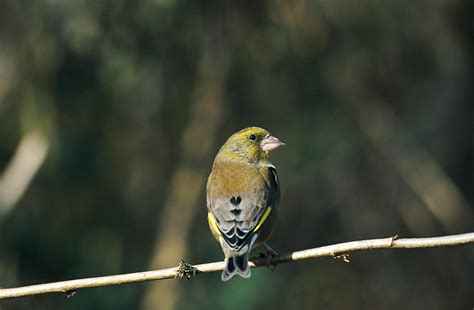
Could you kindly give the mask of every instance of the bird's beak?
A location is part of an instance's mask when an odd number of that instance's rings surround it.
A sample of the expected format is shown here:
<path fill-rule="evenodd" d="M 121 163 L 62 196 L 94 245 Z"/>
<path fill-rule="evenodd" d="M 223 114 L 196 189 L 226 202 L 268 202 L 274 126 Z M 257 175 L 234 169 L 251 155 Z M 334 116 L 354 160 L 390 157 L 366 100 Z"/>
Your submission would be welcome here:
<path fill-rule="evenodd" d="M 262 150 L 266 152 L 272 151 L 273 150 L 283 145 L 286 145 L 277 138 L 271 135 L 267 135 L 261 142 L 260 145 Z"/>

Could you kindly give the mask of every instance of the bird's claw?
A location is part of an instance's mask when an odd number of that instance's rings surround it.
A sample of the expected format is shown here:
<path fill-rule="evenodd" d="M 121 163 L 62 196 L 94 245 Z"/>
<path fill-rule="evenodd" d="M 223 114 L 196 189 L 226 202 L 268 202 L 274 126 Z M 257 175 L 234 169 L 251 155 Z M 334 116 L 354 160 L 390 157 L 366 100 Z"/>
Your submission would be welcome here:
<path fill-rule="evenodd" d="M 262 251 L 259 256 L 263 258 L 265 258 L 265 263 L 266 267 L 272 271 L 274 271 L 276 267 L 276 264 L 271 262 L 277 255 L 278 257 L 278 253 L 265 243 L 263 245 L 265 246 L 266 250 L 263 254 Z"/>

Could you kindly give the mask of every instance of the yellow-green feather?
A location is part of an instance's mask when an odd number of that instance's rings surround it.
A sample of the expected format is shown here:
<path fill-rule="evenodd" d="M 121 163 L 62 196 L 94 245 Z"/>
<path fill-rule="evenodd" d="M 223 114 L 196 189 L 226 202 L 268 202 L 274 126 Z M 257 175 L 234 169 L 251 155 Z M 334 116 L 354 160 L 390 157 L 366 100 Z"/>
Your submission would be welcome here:
<path fill-rule="evenodd" d="M 248 253 L 251 248 L 267 240 L 273 229 L 278 211 L 279 189 L 278 181 L 273 167 L 270 162 L 267 152 L 263 151 L 261 147 L 261 141 L 269 136 L 268 131 L 257 127 L 248 127 L 231 136 L 221 148 L 216 156 L 211 173 L 208 180 L 207 192 L 208 208 L 208 220 L 211 231 L 215 238 L 220 242 L 226 256 L 226 268 L 223 273 L 222 280 L 229 280 L 236 272 L 243 277 L 251 276 L 247 265 Z M 221 206 L 234 197 L 242 197 L 247 208 L 254 208 L 255 213 L 260 208 L 264 208 L 257 222 L 249 234 L 259 236 L 251 242 L 246 253 L 232 252 L 237 250 L 226 246 L 225 236 L 220 231 L 223 219 Z M 241 270 L 234 269 L 240 264 Z M 251 216 L 247 220 L 251 220 Z"/>

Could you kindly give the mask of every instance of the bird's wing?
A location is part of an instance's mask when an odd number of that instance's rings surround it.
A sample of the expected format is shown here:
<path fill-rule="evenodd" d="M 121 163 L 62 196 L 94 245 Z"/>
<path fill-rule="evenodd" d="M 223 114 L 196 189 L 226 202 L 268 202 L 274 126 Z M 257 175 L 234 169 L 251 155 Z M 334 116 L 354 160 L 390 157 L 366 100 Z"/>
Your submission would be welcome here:
<path fill-rule="evenodd" d="M 213 205 L 210 208 L 209 221 L 211 225 L 218 229 L 220 235 L 228 245 L 231 251 L 238 252 L 246 250 L 245 246 L 250 245 L 256 240 L 253 237 L 259 230 L 272 211 L 272 208 L 279 197 L 279 190 L 278 179 L 275 167 L 265 167 L 258 176 L 262 178 L 261 186 L 261 190 L 254 191 L 252 195 L 233 196 L 229 197 L 227 196 L 210 198 L 209 203 Z"/>

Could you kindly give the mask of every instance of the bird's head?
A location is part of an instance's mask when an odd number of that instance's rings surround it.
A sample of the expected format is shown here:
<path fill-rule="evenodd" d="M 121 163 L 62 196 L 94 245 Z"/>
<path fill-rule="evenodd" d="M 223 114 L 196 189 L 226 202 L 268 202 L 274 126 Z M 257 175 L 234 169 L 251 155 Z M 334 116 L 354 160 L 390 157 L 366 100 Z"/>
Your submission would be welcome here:
<path fill-rule="evenodd" d="M 273 136 L 265 129 L 257 127 L 248 127 L 236 133 L 229 138 L 220 150 L 218 155 L 230 159 L 244 159 L 251 163 L 258 163 L 262 161 L 268 161 L 268 153 L 273 150 L 285 144 L 277 138 Z"/>

